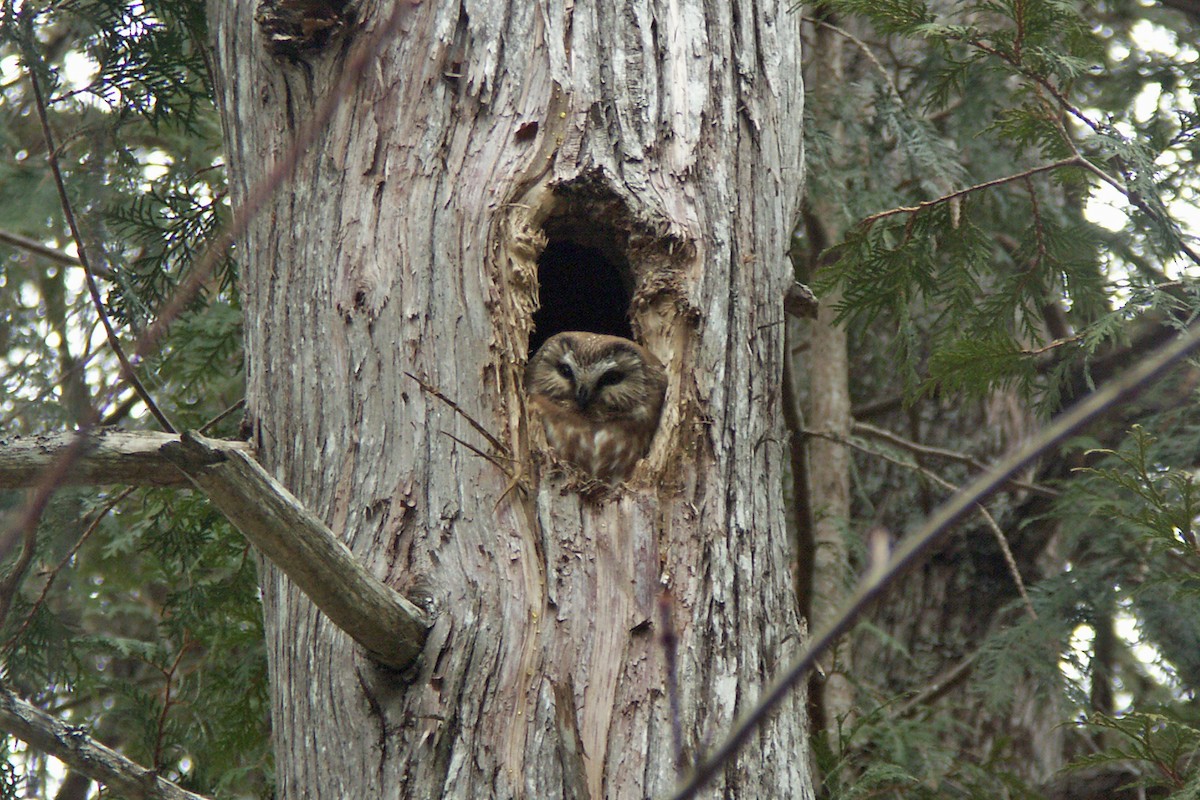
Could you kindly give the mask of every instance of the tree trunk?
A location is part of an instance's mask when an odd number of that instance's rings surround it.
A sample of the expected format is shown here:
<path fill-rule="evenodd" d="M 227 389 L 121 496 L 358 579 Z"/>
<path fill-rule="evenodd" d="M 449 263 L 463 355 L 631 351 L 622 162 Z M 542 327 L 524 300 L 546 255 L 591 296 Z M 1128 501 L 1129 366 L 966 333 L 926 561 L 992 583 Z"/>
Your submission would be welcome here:
<path fill-rule="evenodd" d="M 802 438 L 806 466 L 805 505 L 808 512 L 801 535 L 808 539 L 800 548 L 811 552 L 811 563 L 808 567 L 808 590 L 801 596 L 801 606 L 815 631 L 830 626 L 848 598 L 849 554 L 847 525 L 851 517 L 851 475 L 849 450 L 839 441 L 814 435 Z M 803 331 L 804 352 L 789 355 L 797 360 L 793 372 L 805 376 L 807 389 L 804 419 L 807 427 L 844 439 L 849 436 L 851 421 L 848 348 L 844 324 L 836 320 L 841 292 L 833 292 L 821 297 L 816 319 L 796 323 Z M 833 736 L 841 726 L 850 727 L 854 695 L 850 675 L 853 664 L 851 642 L 846 640 L 822 659 L 821 679 L 813 682 L 812 708 L 820 711 L 818 723 Z M 808 244 L 804 280 L 816 280 L 823 251 L 842 239 L 844 211 L 824 196 L 808 197 L 804 228 Z M 817 27 L 808 93 L 824 104 L 833 104 L 845 83 L 841 37 L 824 27 Z M 838 153 L 848 148 L 842 128 L 835 125 L 830 133 Z"/>
<path fill-rule="evenodd" d="M 780 392 L 786 252 L 802 178 L 798 19 L 771 0 L 747 8 L 637 0 L 619 5 L 471 0 L 407 6 L 294 175 L 252 223 L 240 253 L 246 317 L 249 413 L 260 461 L 348 543 L 368 568 L 430 611 L 436 622 L 419 663 L 403 677 L 376 669 L 271 566 L 262 569 L 280 797 L 648 797 L 669 791 L 678 779 L 673 723 L 682 729 L 682 760 L 693 761 L 723 734 L 801 643 L 782 516 Z M 565 245 L 589 248 L 599 275 L 628 299 L 629 332 L 668 365 L 670 383 L 661 427 L 650 454 L 625 488 L 596 495 L 546 468 L 543 436 L 526 418 L 522 380 L 541 283 L 570 265 L 547 254 Z M 326 4 L 295 29 L 331 38 L 298 44 L 275 26 L 264 40 L 251 1 L 210 5 L 234 203 L 243 202 L 339 79 L 352 49 L 379 33 L 392 4 Z M 803 697 L 796 696 L 711 788 L 715 796 L 809 798 Z M 574 301 L 541 293 L 566 326 L 586 327 L 592 298 Z M 678 719 L 672 713 L 667 658 L 677 636 Z"/>

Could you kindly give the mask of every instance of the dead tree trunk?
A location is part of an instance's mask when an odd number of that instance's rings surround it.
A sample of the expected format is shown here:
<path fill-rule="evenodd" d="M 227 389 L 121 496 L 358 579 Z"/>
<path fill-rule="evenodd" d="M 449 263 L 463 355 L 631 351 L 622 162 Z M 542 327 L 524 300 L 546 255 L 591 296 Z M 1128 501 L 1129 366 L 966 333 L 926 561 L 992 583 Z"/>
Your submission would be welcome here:
<path fill-rule="evenodd" d="M 263 567 L 279 797 L 648 797 L 669 791 L 678 777 L 664 635 L 676 634 L 682 759 L 689 762 L 720 737 L 800 643 L 782 516 L 780 391 L 787 246 L 802 180 L 798 20 L 784 3 L 686 5 L 647 0 L 608 4 L 476 0 L 408 5 L 285 188 L 259 213 L 242 245 L 250 414 L 259 459 L 377 575 L 428 610 L 436 621 L 420 662 L 403 677 L 376 670 L 276 569 Z M 379 35 L 392 3 L 310 3 L 305 18 L 284 18 L 276 2 L 211 4 L 216 68 L 235 203 L 244 200 L 337 83 L 355 47 Z M 636 337 L 669 366 L 670 382 L 662 424 L 650 455 L 624 488 L 589 499 L 547 468 L 541 432 L 527 422 L 521 374 L 532 343 L 568 327 Z M 795 697 L 725 773 L 714 791 L 721 797 L 810 797 L 803 697 Z"/>

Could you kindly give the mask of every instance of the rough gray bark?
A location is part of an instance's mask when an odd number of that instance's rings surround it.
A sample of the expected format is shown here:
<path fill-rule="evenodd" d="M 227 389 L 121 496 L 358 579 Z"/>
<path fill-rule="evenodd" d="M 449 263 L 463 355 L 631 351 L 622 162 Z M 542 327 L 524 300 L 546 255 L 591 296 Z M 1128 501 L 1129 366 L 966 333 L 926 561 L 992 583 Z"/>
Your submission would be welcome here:
<path fill-rule="evenodd" d="M 103 485 L 121 483 L 143 486 L 185 486 L 188 482 L 186 475 L 171 465 L 162 455 L 161 450 L 165 445 L 179 442 L 179 435 L 144 431 L 126 431 L 99 429 L 87 433 L 88 441 L 59 484 Z M 41 476 L 54 467 L 78 435 L 69 431 L 49 434 L 0 439 L 0 488 L 7 489 L 37 486 Z M 239 442 L 223 442 L 224 447 L 250 452 L 249 445 Z"/>
<path fill-rule="evenodd" d="M 744 7 L 640 1 L 618 5 L 483 1 L 413 5 L 283 192 L 252 225 L 241 252 L 246 310 L 249 409 L 261 462 L 341 537 L 370 571 L 434 609 L 435 625 L 412 683 L 373 671 L 295 588 L 268 566 L 262 571 L 280 797 L 645 797 L 667 792 L 677 780 L 658 604 L 666 603 L 679 644 L 678 675 L 685 759 L 719 738 L 799 643 L 781 509 L 779 390 L 787 246 L 801 180 L 798 20 L 780 2 Z M 520 381 L 537 294 L 536 258 L 549 235 L 601 245 L 628 264 L 634 330 L 672 373 L 663 422 L 651 453 L 625 491 L 591 502 L 542 469 L 540 433 L 526 424 Z M 300 63 L 268 58 L 255 31 L 253 2 L 211 4 L 216 66 L 234 198 L 245 197 L 337 78 L 348 46 L 376 30 L 389 4 L 363 3 L 342 37 Z M 794 698 L 726 772 L 713 795 L 810 797 L 802 696 Z M 475 453 L 495 450 L 465 416 L 492 432 L 506 452 Z M 406 371 L 443 393 L 457 409 L 418 385 Z"/>

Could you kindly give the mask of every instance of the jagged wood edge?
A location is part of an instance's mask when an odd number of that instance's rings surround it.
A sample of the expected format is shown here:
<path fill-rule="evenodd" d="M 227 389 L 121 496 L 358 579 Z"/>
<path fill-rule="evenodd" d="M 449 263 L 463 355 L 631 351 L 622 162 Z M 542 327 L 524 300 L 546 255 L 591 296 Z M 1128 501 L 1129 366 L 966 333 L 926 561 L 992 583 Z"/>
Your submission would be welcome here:
<path fill-rule="evenodd" d="M 124 483 L 146 486 L 195 486 L 274 564 L 282 570 L 334 623 L 361 645 L 375 662 L 393 669 L 403 669 L 412 663 L 421 650 L 428 626 L 423 611 L 367 571 L 342 541 L 253 459 L 247 443 L 210 439 L 194 432 L 176 435 L 145 432 L 99 431 L 89 434 L 84 453 L 72 467 L 65 481 L 80 484 Z M 0 441 L 0 490 L 36 486 L 41 475 L 72 442 L 75 434 L 64 433 Z"/>

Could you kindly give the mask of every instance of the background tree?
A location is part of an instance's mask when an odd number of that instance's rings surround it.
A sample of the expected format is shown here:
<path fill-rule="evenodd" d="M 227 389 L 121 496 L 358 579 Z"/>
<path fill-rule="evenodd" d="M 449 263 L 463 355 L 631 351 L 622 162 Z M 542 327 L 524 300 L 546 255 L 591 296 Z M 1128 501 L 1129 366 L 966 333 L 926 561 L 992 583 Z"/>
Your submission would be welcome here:
<path fill-rule="evenodd" d="M 1139 4 L 831 2 L 805 8 L 812 75 L 841 58 L 846 79 L 834 92 L 810 91 L 809 202 L 800 255 L 812 277 L 836 303 L 850 340 L 846 408 L 821 409 L 816 350 L 802 351 L 792 374 L 811 377 L 797 455 L 807 455 L 810 477 L 798 490 L 811 512 L 800 520 L 801 546 L 830 547 L 820 524 L 847 530 L 845 550 L 861 566 L 870 530 L 893 536 L 911 527 L 954 488 L 1094 386 L 1103 383 L 1195 316 L 1190 214 L 1195 107 L 1190 91 L 1192 18 Z M 1172 659 L 1192 660 L 1165 640 L 1190 641 L 1195 625 L 1180 565 L 1196 559 L 1191 528 L 1191 370 L 1123 409 L 1120 417 L 1045 460 L 904 583 L 839 652 L 843 660 L 829 674 L 856 684 L 850 703 L 843 688 L 821 687 L 828 727 L 818 747 L 832 796 L 871 787 L 912 796 L 1109 796 L 1124 784 L 1158 785 L 1129 754 L 1138 716 L 1122 731 L 1110 715 L 1168 702 L 1164 735 L 1192 737 L 1189 706 L 1178 701 L 1192 692 Z M 823 488 L 814 479 L 818 449 L 840 445 L 855 454 L 850 516 L 821 522 Z M 1175 790 L 1187 782 L 1159 742 L 1141 761 Z M 1135 624 L 1169 677 L 1149 681 L 1132 633 Z M 1066 763 L 1085 754 L 1097 762 L 1090 771 L 1057 775 Z M 1122 441 L 1134 423 L 1153 428 L 1162 439 Z M 1170 635 L 1156 622 L 1168 606 L 1178 609 Z M 1084 714 L 1106 729 L 1064 726 Z M 1098 206 L 1115 202 L 1127 216 L 1101 215 Z M 835 577 L 815 575 L 811 585 L 838 586 Z M 825 599 L 813 593 L 814 618 Z"/>

